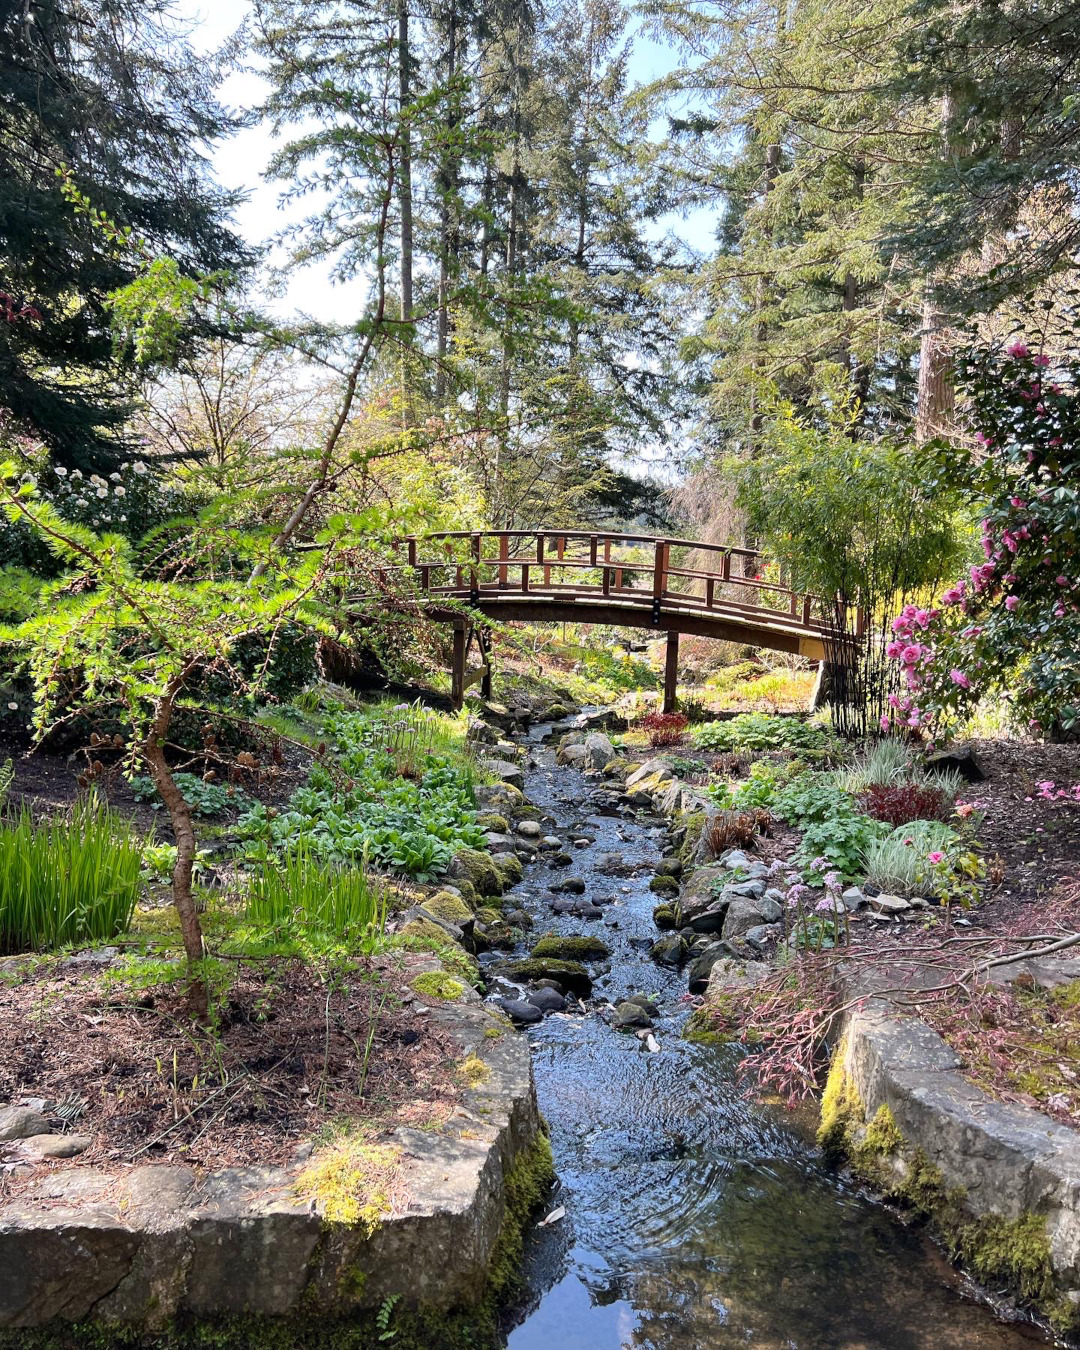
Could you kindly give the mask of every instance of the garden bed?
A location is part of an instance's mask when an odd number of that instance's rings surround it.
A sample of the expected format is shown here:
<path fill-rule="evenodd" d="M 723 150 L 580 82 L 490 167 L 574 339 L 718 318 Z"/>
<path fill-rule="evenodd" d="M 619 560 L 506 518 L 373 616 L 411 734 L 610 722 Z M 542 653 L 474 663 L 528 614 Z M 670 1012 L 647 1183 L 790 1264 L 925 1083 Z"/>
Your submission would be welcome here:
<path fill-rule="evenodd" d="M 307 962 L 296 956 L 234 961 L 221 969 L 209 1026 L 192 1024 L 175 956 L 120 954 L 109 948 L 72 957 L 6 961 L 0 972 L 0 1103 L 29 1103 L 43 1112 L 53 1128 L 90 1141 L 77 1163 L 121 1167 L 140 1161 L 177 1162 L 208 1168 L 254 1163 L 286 1163 L 301 1142 L 346 1119 L 377 1133 L 404 1123 L 426 1126 L 447 1118 L 460 1094 L 449 1043 L 409 984 L 409 956 L 335 964 Z M 0 1195 L 17 1190 L 34 1171 L 17 1142 L 0 1146 Z"/>

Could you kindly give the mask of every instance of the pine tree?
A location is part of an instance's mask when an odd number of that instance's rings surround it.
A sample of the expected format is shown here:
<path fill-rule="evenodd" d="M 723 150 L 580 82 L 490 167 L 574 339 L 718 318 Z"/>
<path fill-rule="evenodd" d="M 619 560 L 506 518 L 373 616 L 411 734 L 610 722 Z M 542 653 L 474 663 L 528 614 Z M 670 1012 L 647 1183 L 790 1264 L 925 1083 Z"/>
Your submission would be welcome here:
<path fill-rule="evenodd" d="M 212 68 L 196 59 L 172 20 L 167 0 L 71 0 L 0 0 L 0 405 L 20 430 L 42 440 L 58 463 L 88 471 L 111 467 L 124 451 L 124 425 L 129 409 L 125 354 L 115 352 L 106 297 L 133 277 L 131 258 L 117 256 L 102 233 L 74 213 L 61 191 L 55 170 L 69 165 L 74 182 L 100 208 L 194 273 L 241 267 L 248 257 L 225 223 L 235 199 L 213 184 L 206 167 L 206 148 L 233 127 L 214 97 Z"/>

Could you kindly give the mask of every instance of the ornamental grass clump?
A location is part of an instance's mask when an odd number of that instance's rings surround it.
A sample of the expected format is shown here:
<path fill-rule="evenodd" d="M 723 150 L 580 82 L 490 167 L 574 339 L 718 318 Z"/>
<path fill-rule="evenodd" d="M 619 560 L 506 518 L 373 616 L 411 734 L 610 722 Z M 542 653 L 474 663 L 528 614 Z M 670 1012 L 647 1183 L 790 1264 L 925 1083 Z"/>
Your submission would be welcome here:
<path fill-rule="evenodd" d="M 246 913 L 252 925 L 265 930 L 316 929 L 348 941 L 351 948 L 371 954 L 378 946 L 384 932 L 386 905 L 382 889 L 372 882 L 362 867 L 340 867 L 321 865 L 303 847 L 285 854 L 279 863 L 267 862 L 252 879 Z"/>
<path fill-rule="evenodd" d="M 107 941 L 128 929 L 142 886 L 142 844 L 114 813 L 93 796 L 79 800 L 67 816 L 35 825 L 27 807 L 0 827 L 0 952 L 7 954 L 26 951 L 56 949 L 66 945 Z"/>

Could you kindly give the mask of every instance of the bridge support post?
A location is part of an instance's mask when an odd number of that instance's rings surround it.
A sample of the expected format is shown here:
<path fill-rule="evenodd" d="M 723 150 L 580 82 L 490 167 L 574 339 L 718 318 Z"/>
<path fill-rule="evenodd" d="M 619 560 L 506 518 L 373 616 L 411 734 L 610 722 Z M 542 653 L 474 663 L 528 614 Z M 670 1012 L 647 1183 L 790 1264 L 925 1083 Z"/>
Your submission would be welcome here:
<path fill-rule="evenodd" d="M 462 619 L 454 622 L 452 637 L 452 670 L 451 699 L 454 710 L 459 711 L 463 706 L 465 691 L 465 674 L 468 634 L 466 624 Z"/>
<path fill-rule="evenodd" d="M 672 713 L 676 711 L 677 701 L 677 679 L 678 667 L 679 635 L 678 631 L 669 631 L 667 637 L 665 663 L 663 713 Z"/>

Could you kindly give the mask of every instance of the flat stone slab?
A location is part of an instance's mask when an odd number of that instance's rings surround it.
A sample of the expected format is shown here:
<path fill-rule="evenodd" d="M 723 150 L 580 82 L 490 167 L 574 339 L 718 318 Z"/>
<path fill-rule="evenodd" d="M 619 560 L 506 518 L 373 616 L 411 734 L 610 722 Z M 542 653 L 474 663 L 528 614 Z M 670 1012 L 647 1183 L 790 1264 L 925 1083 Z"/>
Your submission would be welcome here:
<path fill-rule="evenodd" d="M 205 1176 L 182 1166 L 149 1163 L 117 1172 L 75 1165 L 57 1168 L 36 1179 L 0 1209 L 0 1327 L 25 1328 L 88 1317 L 154 1331 L 181 1314 L 336 1315 L 377 1307 L 395 1295 L 406 1305 L 442 1309 L 469 1302 L 482 1287 L 504 1217 L 506 1175 L 521 1154 L 535 1145 L 540 1127 L 527 1043 L 476 1001 L 431 1008 L 430 1017 L 443 1026 L 462 1059 L 476 1055 L 484 1064 L 447 1123 L 433 1131 L 400 1127 L 386 1141 L 402 1150 L 394 1191 L 406 1199 L 367 1235 L 365 1227 L 327 1223 L 319 1203 L 297 1193 L 302 1161 L 290 1167 L 236 1167 Z"/>

